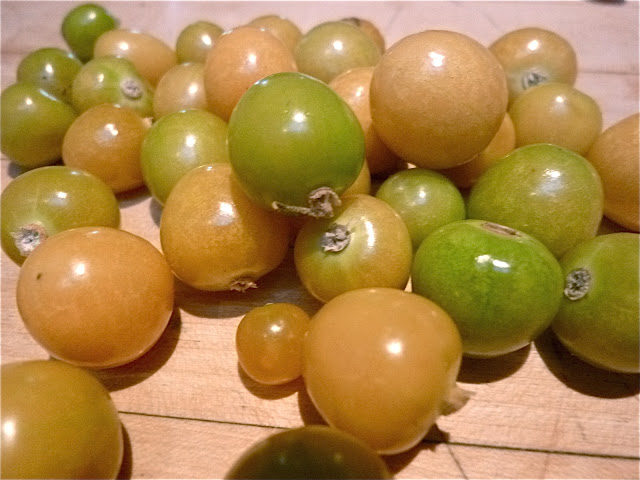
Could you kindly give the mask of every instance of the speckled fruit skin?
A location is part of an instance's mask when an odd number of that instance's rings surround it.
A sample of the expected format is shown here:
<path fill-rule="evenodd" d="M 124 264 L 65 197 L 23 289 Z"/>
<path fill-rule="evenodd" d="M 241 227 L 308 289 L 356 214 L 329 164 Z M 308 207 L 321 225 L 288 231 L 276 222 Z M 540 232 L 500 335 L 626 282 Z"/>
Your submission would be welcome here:
<path fill-rule="evenodd" d="M 586 157 L 598 172 L 601 178 L 604 190 L 604 214 L 610 219 L 626 228 L 636 232 L 640 232 L 640 197 L 639 188 L 640 184 L 639 163 L 640 154 L 638 133 L 640 114 L 636 113 L 621 120 L 604 131 L 596 140 L 589 151 Z"/>
<path fill-rule="evenodd" d="M 483 173 L 471 190 L 467 203 L 467 218 L 482 219 L 505 225 L 532 235 L 542 242 L 558 257 L 579 242 L 594 237 L 601 221 L 603 208 L 603 190 L 599 175 L 590 163 L 575 152 L 550 144 L 536 144 L 518 148 Z"/>
<path fill-rule="evenodd" d="M 493 357 L 514 351 L 527 345 L 548 327 L 558 310 L 562 296 L 563 278 L 559 263 L 543 244 L 529 235 L 480 220 L 463 220 L 445 225 L 427 237 L 415 254 L 412 272 L 412 291 L 436 302 L 451 315 L 461 333 L 465 355 L 475 357 Z"/>
<path fill-rule="evenodd" d="M 600 368 L 623 373 L 640 373 L 639 319 L 639 235 L 635 233 L 621 232 L 599 236 L 578 245 L 562 256 L 561 265 L 566 279 L 570 279 L 572 272 L 585 270 L 589 272 L 588 289 L 583 297 L 571 300 L 565 293 L 558 314 L 551 325 L 558 339 L 574 354 L 585 361 Z"/>
<path fill-rule="evenodd" d="M 506 112 L 508 97 L 506 81 L 502 67 L 488 49 L 475 40 L 463 34 L 441 30 L 428 30 L 405 37 L 390 47 L 382 57 L 374 72 L 370 91 L 372 120 L 381 138 L 397 155 L 419 167 L 441 169 L 464 163 L 482 151 L 490 142 L 498 130 Z"/>

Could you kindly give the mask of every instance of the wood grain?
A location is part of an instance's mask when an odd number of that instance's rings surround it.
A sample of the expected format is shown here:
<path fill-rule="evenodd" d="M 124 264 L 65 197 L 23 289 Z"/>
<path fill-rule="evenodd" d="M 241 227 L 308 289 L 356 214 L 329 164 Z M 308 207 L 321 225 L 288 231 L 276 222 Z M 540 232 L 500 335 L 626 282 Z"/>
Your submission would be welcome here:
<path fill-rule="evenodd" d="M 320 305 L 299 284 L 290 254 L 279 268 L 259 281 L 259 288 L 245 293 L 205 293 L 178 283 L 175 312 L 165 334 L 149 353 L 129 365 L 95 373 L 111 391 L 127 435 L 127 450 L 121 476 L 129 478 L 221 478 L 235 460 L 250 445 L 276 431 L 322 421 L 299 380 L 277 387 L 258 385 L 239 369 L 234 347 L 235 328 L 249 308 L 277 301 L 294 302 L 312 314 Z M 443 418 L 420 445 L 406 453 L 385 458 L 396 478 L 640 478 L 638 419 L 638 376 L 612 374 L 589 366 L 571 356 L 547 332 L 528 348 L 493 360 L 465 360 L 459 376 L 460 384 L 475 394 L 461 411 Z M 389 45 L 408 34 L 433 27 L 461 31 L 487 44 L 513 28 L 535 25 L 558 31 L 575 46 L 580 65 L 577 87 L 596 98 L 603 111 L 605 127 L 638 110 L 638 2 L 628 2 L 202 2 L 141 2 L 101 2 L 118 16 L 122 26 L 138 28 L 173 44 L 180 30 L 193 20 L 208 19 L 228 29 L 266 13 L 278 13 L 296 22 L 303 31 L 324 20 L 353 16 L 368 18 L 381 28 Z M 45 46 L 65 46 L 59 33 L 59 24 L 74 2 L 1 1 L 1 88 L 13 83 L 18 62 L 28 51 Z M 3 252 L 0 261 L 2 280 L 1 362 L 47 358 L 46 352 L 35 343 L 24 328 L 15 304 L 15 284 L 20 270 Z M 144 189 L 120 196 L 123 229 L 142 236 L 160 248 L 158 226 L 161 210 Z M 2 187 L 21 172 L 4 157 L 0 166 Z"/>

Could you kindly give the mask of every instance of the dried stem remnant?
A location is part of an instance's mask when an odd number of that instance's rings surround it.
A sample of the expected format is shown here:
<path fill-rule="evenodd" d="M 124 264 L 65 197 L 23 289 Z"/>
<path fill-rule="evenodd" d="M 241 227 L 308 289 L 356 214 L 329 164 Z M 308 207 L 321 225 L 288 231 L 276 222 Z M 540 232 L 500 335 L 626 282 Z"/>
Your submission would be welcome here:
<path fill-rule="evenodd" d="M 289 205 L 274 201 L 272 204 L 272 208 L 287 214 L 300 215 L 306 215 L 318 218 L 328 218 L 333 216 L 334 208 L 341 205 L 341 200 L 337 193 L 330 187 L 319 187 L 311 192 L 307 198 L 308 202 L 308 207 L 293 205 Z"/>

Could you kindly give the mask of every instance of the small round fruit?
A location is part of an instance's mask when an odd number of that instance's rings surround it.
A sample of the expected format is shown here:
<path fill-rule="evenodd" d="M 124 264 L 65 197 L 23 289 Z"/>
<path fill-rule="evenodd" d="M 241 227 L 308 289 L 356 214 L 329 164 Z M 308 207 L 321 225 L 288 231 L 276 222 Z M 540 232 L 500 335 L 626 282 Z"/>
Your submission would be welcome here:
<path fill-rule="evenodd" d="M 283 260 L 289 248 L 289 226 L 287 217 L 265 210 L 249 199 L 237 183 L 227 162 L 196 167 L 184 175 L 175 185 L 165 203 L 160 224 L 160 238 L 163 250 L 176 276 L 189 286 L 200 290 L 217 291 L 233 290 L 242 291 L 256 286 L 257 280 L 277 267 Z"/>
<path fill-rule="evenodd" d="M 143 180 L 140 162 L 141 145 L 149 128 L 148 123 L 134 109 L 108 104 L 101 104 L 90 108 L 81 114 L 70 126 L 64 138 L 62 152 L 63 161 L 66 166 L 87 171 L 99 178 L 116 193 L 128 191 L 143 186 Z"/>
<path fill-rule="evenodd" d="M 18 264 L 22 264 L 27 256 L 48 237 L 69 229 L 82 226 L 104 226 L 118 228 L 120 221 L 120 212 L 117 200 L 109 186 L 90 173 L 63 166 L 47 166 L 28 171 L 11 181 L 2 192 L 0 199 L 2 214 L 1 220 L 2 248 L 12 260 Z"/>
<path fill-rule="evenodd" d="M 369 168 L 370 174 L 374 176 L 390 174 L 407 167 L 406 163 L 387 147 L 380 138 L 372 123 L 370 107 L 370 86 L 374 67 L 357 67 L 349 70 L 336 76 L 328 85 L 350 106 L 357 117 L 365 135 L 365 148 L 366 162 Z"/>
<path fill-rule="evenodd" d="M 111 56 L 94 58 L 85 64 L 76 75 L 72 87 L 72 105 L 80 113 L 94 106 L 105 103 L 115 104 L 135 109 L 142 117 L 153 117 L 153 89 L 148 83 L 137 71 L 133 64 L 125 58 Z"/>
<path fill-rule="evenodd" d="M 423 239 L 438 228 L 453 221 L 462 220 L 466 217 L 464 200 L 461 193 L 449 179 L 440 173 L 431 170 L 416 168 L 412 168 L 397 172 L 388 178 L 381 184 L 376 193 L 376 197 L 388 203 L 401 217 L 409 230 L 414 250 L 418 248 Z"/>
<path fill-rule="evenodd" d="M 302 351 L 304 337 L 308 329 L 310 319 L 308 314 L 298 306 L 290 303 L 272 303 L 254 308 L 245 315 L 238 325 L 235 338 L 238 361 L 245 373 L 254 380 L 262 384 L 275 385 L 286 383 L 298 378 L 302 373 Z"/>
<path fill-rule="evenodd" d="M 96 40 L 94 48 L 94 58 L 109 56 L 125 58 L 131 62 L 139 74 L 148 81 L 151 86 L 155 87 L 164 74 L 171 68 L 178 63 L 175 51 L 160 39 L 147 33 L 124 29 L 113 29 L 104 33 Z"/>
<path fill-rule="evenodd" d="M 219 36 L 207 56 L 204 75 L 205 91 L 211 111 L 227 122 L 235 106 L 246 91 L 257 81 L 267 76 L 278 72 L 297 71 L 294 55 L 284 43 L 271 34 L 258 28 L 243 26 L 230 30 Z"/>
<path fill-rule="evenodd" d="M 599 173 L 604 189 L 604 214 L 610 219 L 624 227 L 636 232 L 640 231 L 640 216 L 639 212 L 640 198 L 639 187 L 640 183 L 639 168 L 639 161 L 640 155 L 638 134 L 640 114 L 636 113 L 621 120 L 608 128 L 599 136 L 591 147 L 586 157 Z"/>
<path fill-rule="evenodd" d="M 164 204 L 177 181 L 187 172 L 201 165 L 212 163 L 228 163 L 227 140 L 227 124 L 214 114 L 201 110 L 187 110 L 170 113 L 162 117 L 152 125 L 142 143 L 140 161 L 144 180 L 152 195 L 159 203 Z"/>
<path fill-rule="evenodd" d="M 64 135 L 77 116 L 76 112 L 70 105 L 52 96 L 33 84 L 20 82 L 11 85 L 4 90 L 0 96 L 0 109 L 2 113 L 0 117 L 0 149 L 13 163 L 28 169 L 50 165 L 60 160 Z"/>
<path fill-rule="evenodd" d="M 539 143 L 551 143 L 575 151 L 581 155 L 585 155 L 602 130 L 602 113 L 599 106 L 593 98 L 567 84 L 554 82 L 548 82 L 529 89 L 518 97 L 510 107 L 509 113 L 514 125 L 516 136 L 516 145 L 521 146 Z"/>
<path fill-rule="evenodd" d="M 328 83 L 339 74 L 353 68 L 369 66 L 375 66 L 380 59 L 381 53 L 377 45 L 368 34 L 353 24 L 342 21 L 328 21 L 315 26 L 301 37 L 295 49 L 295 58 L 299 71 Z"/>
<path fill-rule="evenodd" d="M 71 89 L 73 80 L 83 64 L 74 55 L 62 49 L 61 48 L 41 48 L 28 53 L 19 63 L 16 74 L 16 80 L 20 82 L 33 83 L 49 93 L 67 103 L 71 103 Z"/>
<path fill-rule="evenodd" d="M 362 30 L 375 42 L 379 49 L 381 54 L 385 52 L 386 48 L 386 44 L 385 39 L 378 27 L 373 23 L 369 20 L 363 18 L 357 17 L 348 17 L 341 20 L 350 23 L 358 27 Z"/>
<path fill-rule="evenodd" d="M 504 225 L 529 234 L 542 241 L 557 258 L 574 245 L 595 235 L 602 218 L 603 204 L 603 192 L 601 180 L 593 166 L 585 159 L 573 151 L 550 144 L 536 144 L 518 148 L 483 173 L 471 190 L 467 202 L 467 218 L 481 219 Z"/>
<path fill-rule="evenodd" d="M 460 330 L 465 355 L 476 357 L 492 357 L 512 352 L 527 345 L 549 326 L 560 305 L 563 285 L 562 272 L 557 260 L 541 242 L 526 234 L 504 226 L 481 220 L 463 220 L 447 224 L 426 237 L 415 254 L 412 272 L 412 291 L 435 302 L 449 313 Z"/>
<path fill-rule="evenodd" d="M 118 20 L 111 15 L 105 8 L 99 5 L 91 3 L 86 3 L 77 6 L 70 10 L 64 18 L 61 27 L 61 33 L 67 44 L 73 53 L 83 62 L 87 62 L 93 58 L 95 42 L 100 35 L 109 30 L 116 28 L 118 24 Z"/>
<path fill-rule="evenodd" d="M 321 301 L 326 302 L 338 295 L 347 291 L 367 287 L 384 287 L 404 289 L 409 279 L 413 252 L 409 232 L 401 217 L 385 202 L 369 195 L 352 195 L 344 197 L 342 205 L 336 209 L 333 217 L 307 221 L 299 231 L 295 241 L 294 252 L 296 271 L 303 285 L 315 297 Z"/>
<path fill-rule="evenodd" d="M 330 425 L 355 436 L 381 454 L 395 454 L 408 450 L 420 442 L 440 415 L 450 413 L 461 407 L 466 399 L 463 391 L 457 387 L 456 382 L 462 355 L 462 346 L 459 333 L 451 317 L 437 305 L 421 296 L 398 289 L 381 288 L 351 290 L 327 302 L 312 318 L 304 348 L 303 376 L 308 393 L 317 409 Z"/>
<path fill-rule="evenodd" d="M 225 479 L 266 479 L 270 478 L 287 479 L 311 479 L 315 478 L 334 479 L 384 479 L 392 478 L 383 460 L 368 446 L 356 438 L 344 432 L 322 425 L 309 425 L 274 434 L 250 447 L 233 465 L 229 472 L 225 475 Z"/>
<path fill-rule="evenodd" d="M 475 184 L 479 177 L 492 165 L 496 163 L 516 148 L 516 144 L 515 129 L 511 118 L 507 112 L 504 117 L 503 121 L 498 131 L 488 146 L 481 152 L 471 160 L 461 165 L 439 171 L 449 178 L 458 188 L 463 189 L 469 188 Z"/>
<path fill-rule="evenodd" d="M 153 99 L 153 105 L 154 117 L 156 120 L 170 113 L 191 109 L 209 110 L 205 92 L 204 83 L 204 66 L 200 63 L 181 63 L 168 70 L 160 80 L 154 92 Z"/>
<path fill-rule="evenodd" d="M 1 416 L 2 420 L 1 469 L 2 478 L 93 478 L 116 479 L 120 469 L 124 450 L 123 431 L 117 410 L 107 390 L 95 377 L 85 370 L 56 360 L 34 360 L 1 364 Z"/>
<path fill-rule="evenodd" d="M 107 227 L 80 227 L 61 232 L 49 238 L 29 255 L 21 268 L 17 283 L 17 306 L 26 328 L 36 341 L 54 357 L 75 365 L 91 368 L 109 368 L 125 364 L 139 358 L 153 346 L 164 331 L 172 313 L 174 301 L 174 279 L 168 264 L 160 252 L 147 240 L 125 231 Z"/>
<path fill-rule="evenodd" d="M 207 55 L 218 37 L 224 32 L 223 28 L 214 23 L 206 21 L 196 21 L 183 28 L 177 37 L 175 49 L 177 57 L 179 63 L 187 63 L 194 62 L 204 64 Z"/>
<path fill-rule="evenodd" d="M 509 102 L 512 103 L 522 92 L 531 87 L 547 82 L 561 82 L 572 86 L 576 79 L 578 70 L 576 54 L 571 44 L 564 38 L 552 31 L 538 27 L 527 27 L 508 32 L 493 42 L 489 47 L 490 51 L 494 54 L 504 69 L 509 90 Z"/>
<path fill-rule="evenodd" d="M 372 121 L 378 133 L 386 145 L 404 160 L 419 167 L 438 169 L 451 167 L 466 162 L 486 148 L 498 130 L 506 112 L 508 96 L 505 76 L 501 66 L 488 49 L 475 40 L 461 33 L 439 30 L 428 30 L 405 37 L 387 49 L 374 71 L 370 89 Z"/>
<path fill-rule="evenodd" d="M 354 182 L 362 170 L 365 154 L 363 133 L 357 118 L 347 104 L 326 84 L 310 76 L 295 72 L 282 72 L 267 77 L 254 84 L 243 96 L 230 119 L 228 140 L 230 161 L 238 181 L 250 198 L 266 208 L 285 213 L 303 214 L 320 217 L 332 215 L 334 205 L 339 204 L 339 196 Z"/>
<path fill-rule="evenodd" d="M 248 26 L 255 27 L 270 33 L 280 40 L 293 52 L 301 37 L 302 37 L 302 33 L 297 25 L 289 19 L 277 15 L 269 14 L 255 18 L 248 23 Z"/>
<path fill-rule="evenodd" d="M 617 372 L 636 374 L 640 373 L 639 319 L 638 293 L 639 289 L 639 237 L 637 233 L 621 232 L 599 236 L 581 243 L 570 250 L 562 257 L 561 264 L 565 277 L 564 296 L 558 313 L 552 324 L 552 328 L 559 340 L 574 354 L 583 360 L 600 368 Z"/>

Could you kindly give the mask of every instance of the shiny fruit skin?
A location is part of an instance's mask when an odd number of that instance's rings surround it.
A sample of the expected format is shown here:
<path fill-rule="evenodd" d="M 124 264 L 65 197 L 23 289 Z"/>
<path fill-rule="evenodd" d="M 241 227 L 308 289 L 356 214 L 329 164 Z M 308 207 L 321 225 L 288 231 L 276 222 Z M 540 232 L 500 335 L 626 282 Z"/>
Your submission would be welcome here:
<path fill-rule="evenodd" d="M 140 357 L 152 347 L 164 331 L 172 313 L 174 300 L 174 279 L 166 260 L 158 250 L 147 240 L 125 231 L 106 227 L 81 227 L 61 232 L 49 238 L 30 254 L 23 264 L 17 281 L 17 306 L 27 329 L 34 339 L 53 356 L 69 363 L 90 368 L 110 368 L 128 363 Z"/>
<path fill-rule="evenodd" d="M 359 17 L 348 17 L 341 20 L 353 24 L 359 28 L 363 31 L 375 42 L 379 49 L 381 54 L 385 52 L 386 48 L 386 41 L 379 28 L 373 23 L 369 20 Z"/>
<path fill-rule="evenodd" d="M 603 235 L 581 243 L 567 252 L 561 260 L 567 288 L 558 313 L 552 324 L 553 331 L 568 350 L 583 360 L 600 368 L 616 372 L 634 374 L 640 373 L 639 319 L 638 293 L 639 289 L 639 237 L 637 233 L 621 232 Z M 589 279 L 584 281 L 586 271 Z"/>
<path fill-rule="evenodd" d="M 423 168 L 443 169 L 464 163 L 482 151 L 490 142 L 498 130 L 507 108 L 508 92 L 503 69 L 488 49 L 475 40 L 461 33 L 441 30 L 427 30 L 403 38 L 387 49 L 375 69 L 370 88 L 372 120 L 377 132 L 388 147 L 407 162 Z"/>
<path fill-rule="evenodd" d="M 454 390 L 462 354 L 462 345 L 458 331 L 450 316 L 436 304 L 418 295 L 397 289 L 373 288 L 349 291 L 330 300 L 313 316 L 305 343 L 303 376 L 307 390 L 316 408 L 330 425 L 353 435 L 381 454 L 396 454 L 410 449 L 419 442 L 442 413 L 449 412 L 447 405 Z"/>
<path fill-rule="evenodd" d="M 208 110 L 208 103 L 206 97 L 204 85 L 204 66 L 200 63 L 183 63 L 175 66 L 168 70 L 160 80 L 154 92 L 153 99 L 153 105 L 154 117 L 156 120 L 169 113 L 191 109 Z"/>
<path fill-rule="evenodd" d="M 258 28 L 242 26 L 228 31 L 219 36 L 207 56 L 205 63 L 204 81 L 206 95 L 211 111 L 228 122 L 234 108 L 245 92 L 257 81 L 269 75 L 279 72 L 287 72 L 298 71 L 293 54 L 284 43 L 271 34 Z"/>
<path fill-rule="evenodd" d="M 513 122 L 516 135 L 516 147 L 539 143 L 551 143 L 572 150 L 581 155 L 585 155 L 602 130 L 602 112 L 596 101 L 588 95 L 567 84 L 555 82 L 548 82 L 529 89 L 518 97 L 510 107 L 509 114 Z"/>
<path fill-rule="evenodd" d="M 166 72 L 178 63 L 175 51 L 160 39 L 152 35 L 142 32 L 124 29 L 112 29 L 102 34 L 96 41 L 94 48 L 94 58 L 109 56 L 125 58 L 133 64 L 137 72 L 148 81 L 151 86 L 155 88 L 159 81 Z"/>
<path fill-rule="evenodd" d="M 262 15 L 251 20 L 247 25 L 258 28 L 272 34 L 274 36 L 280 40 L 293 52 L 302 35 L 302 33 L 297 25 L 292 21 L 286 18 L 272 14 Z"/>
<path fill-rule="evenodd" d="M 353 68 L 371 66 L 375 66 L 380 59 L 381 54 L 379 48 L 369 35 L 355 25 L 342 21 L 328 21 L 317 25 L 301 36 L 295 50 L 295 58 L 299 71 L 328 83 L 338 75 Z"/>
<path fill-rule="evenodd" d="M 61 27 L 61 31 L 62 35 L 70 49 L 81 61 L 86 63 L 93 58 L 95 41 L 105 32 L 110 30 L 116 28 L 119 22 L 103 7 L 97 4 L 89 3 L 85 3 L 77 6 L 70 10 L 64 18 Z"/>
<path fill-rule="evenodd" d="M 589 162 L 575 152 L 550 144 L 536 144 L 518 148 L 483 173 L 471 190 L 467 203 L 467 218 L 481 219 L 504 225 L 529 234 L 542 241 L 557 258 L 579 242 L 595 236 L 602 217 L 603 203 L 602 183 L 596 171 Z"/>
<path fill-rule="evenodd" d="M 122 462 L 124 449 L 123 432 L 118 412 L 105 387 L 90 373 L 80 368 L 55 360 L 33 360 L 1 364 L 1 415 L 2 419 L 1 478 L 96 478 L 113 479 L 117 477 Z"/>
<path fill-rule="evenodd" d="M 237 459 L 225 477 L 227 479 L 363 479 L 384 479 L 392 478 L 384 462 L 373 450 L 353 436 L 339 430 L 322 425 L 309 425 L 273 434 L 251 446 L 241 457 Z"/>
<path fill-rule="evenodd" d="M 193 288 L 210 291 L 243 290 L 254 287 L 259 278 L 275 269 L 283 260 L 289 248 L 289 225 L 286 217 L 263 209 L 248 198 L 236 182 L 229 163 L 217 163 L 198 167 L 185 174 L 175 185 L 164 206 L 160 224 L 160 238 L 163 250 L 176 276 Z"/>
<path fill-rule="evenodd" d="M 184 174 L 196 167 L 211 163 L 229 163 L 226 143 L 228 127 L 224 121 L 210 112 L 199 110 L 186 110 L 171 113 L 158 120 L 152 125 L 142 143 L 140 161 L 145 182 L 154 198 L 161 204 L 165 203 L 173 187 Z"/>
<path fill-rule="evenodd" d="M 63 161 L 66 166 L 92 173 L 104 182 L 116 193 L 126 192 L 142 186 L 143 180 L 140 162 L 141 145 L 149 128 L 148 123 L 133 108 L 116 106 L 112 104 L 100 104 L 86 110 L 71 124 L 64 137 L 62 152 Z"/>
<path fill-rule="evenodd" d="M 0 136 L 1 151 L 15 164 L 28 169 L 50 165 L 60 160 L 63 140 L 65 133 L 77 116 L 76 112 L 71 106 L 59 99 L 50 95 L 36 85 L 20 82 L 11 85 L 4 90 L 0 96 L 1 121 Z"/>
<path fill-rule="evenodd" d="M 33 51 L 28 54 L 20 61 L 16 73 L 16 81 L 22 82 L 32 83 L 67 103 L 71 103 L 71 87 L 75 76 L 83 64 L 72 54 L 62 49 L 50 47 L 52 48 L 41 48 Z"/>
<path fill-rule="evenodd" d="M 640 215 L 639 210 L 640 198 L 639 187 L 640 183 L 639 164 L 640 152 L 638 135 L 640 114 L 637 113 L 624 118 L 608 128 L 599 136 L 591 147 L 586 157 L 599 173 L 604 189 L 604 214 L 610 219 L 624 227 L 635 232 L 640 231 Z"/>
<path fill-rule="evenodd" d="M 387 147 L 380 138 L 372 123 L 370 107 L 370 86 L 375 66 L 370 67 L 360 67 L 351 69 L 336 76 L 329 85 L 351 108 L 359 121 L 365 136 L 365 150 L 366 160 L 371 176 L 385 176 L 407 167 L 406 163 Z"/>
<path fill-rule="evenodd" d="M 352 195 L 343 197 L 343 204 L 336 209 L 333 217 L 322 219 L 309 219 L 299 231 L 294 244 L 294 257 L 297 274 L 305 288 L 316 298 L 325 302 L 346 291 L 368 287 L 384 287 L 404 289 L 409 279 L 412 257 L 411 237 L 401 217 L 385 202 L 369 195 Z"/>
<path fill-rule="evenodd" d="M 192 62 L 204 64 L 206 60 L 206 56 L 218 37 L 224 32 L 224 29 L 217 24 L 205 21 L 197 21 L 188 25 L 181 30 L 176 41 L 175 50 L 177 57 L 179 63 L 188 63 Z"/>
<path fill-rule="evenodd" d="M 302 373 L 302 351 L 304 338 L 308 329 L 310 318 L 306 312 L 294 304 L 281 302 L 268 304 L 253 308 L 242 319 L 237 327 L 235 340 L 238 360 L 245 373 L 254 380 L 262 384 L 275 385 L 287 383 L 299 377 Z"/>
<path fill-rule="evenodd" d="M 153 89 L 149 84 L 137 71 L 132 63 L 125 58 L 110 56 L 95 58 L 84 64 L 74 79 L 72 87 L 72 105 L 80 113 L 94 106 L 104 103 L 109 103 L 132 108 L 144 117 L 153 117 Z"/>
<path fill-rule="evenodd" d="M 16 244 L 16 236 L 20 234 L 23 227 L 30 232 L 38 232 L 38 237 L 27 247 L 34 247 L 47 237 L 68 229 L 84 226 L 104 226 L 118 228 L 120 221 L 119 205 L 113 191 L 103 182 L 92 174 L 67 167 L 54 165 L 43 167 L 28 171 L 17 177 L 6 186 L 0 197 L 2 215 L 1 220 L 2 248 L 13 261 L 20 265 L 24 262 L 25 258 Z"/>
<path fill-rule="evenodd" d="M 540 241 L 521 232 L 482 220 L 464 220 L 450 223 L 435 231 L 424 240 L 414 257 L 412 273 L 412 291 L 434 301 L 449 313 L 460 330 L 465 355 L 476 357 L 493 357 L 511 352 L 526 346 L 548 327 L 559 308 L 563 285 L 562 273 L 557 260 Z"/>
<path fill-rule="evenodd" d="M 439 171 L 447 177 L 459 188 L 466 189 L 472 187 L 484 171 L 497 162 L 516 148 L 516 140 L 514 124 L 507 112 L 498 131 L 487 147 L 471 160 L 461 165 Z"/>
<path fill-rule="evenodd" d="M 508 32 L 497 39 L 489 46 L 490 51 L 494 54 L 504 69 L 509 90 L 509 100 L 510 104 L 527 89 L 546 82 L 561 82 L 570 85 L 574 85 L 577 75 L 578 69 L 576 52 L 568 41 L 553 31 L 538 27 L 526 27 Z"/>
<path fill-rule="evenodd" d="M 397 172 L 389 177 L 381 184 L 376 193 L 376 197 L 388 203 L 402 218 L 410 233 L 414 252 L 426 237 L 438 228 L 453 221 L 462 220 L 466 218 L 465 204 L 462 195 L 455 185 L 445 176 L 435 171 L 417 168 L 412 168 Z"/>
<path fill-rule="evenodd" d="M 325 187 L 340 195 L 354 182 L 360 173 L 365 159 L 364 136 L 358 120 L 347 104 L 326 84 L 312 77 L 296 72 L 282 72 L 267 77 L 259 81 L 249 89 L 238 104 L 229 122 L 229 156 L 235 174 L 244 191 L 255 201 L 266 208 L 286 213 L 309 207 L 309 195 L 318 189 Z M 318 212 L 318 216 L 331 215 L 330 210 Z"/>

